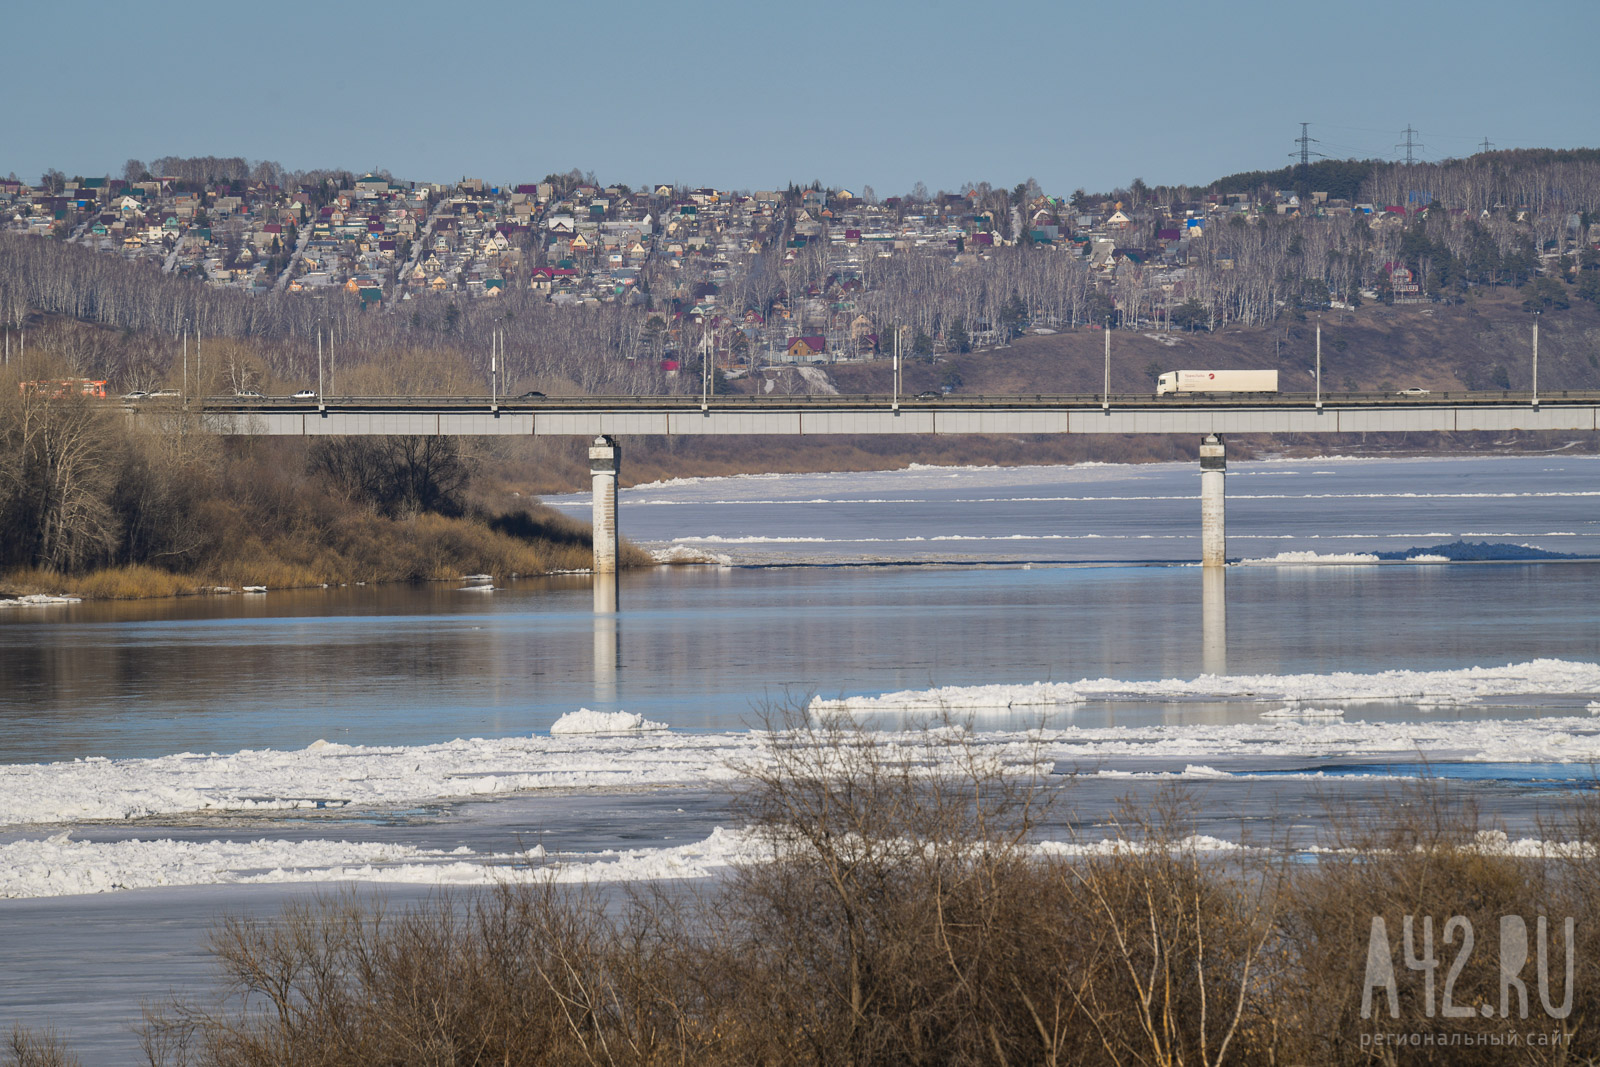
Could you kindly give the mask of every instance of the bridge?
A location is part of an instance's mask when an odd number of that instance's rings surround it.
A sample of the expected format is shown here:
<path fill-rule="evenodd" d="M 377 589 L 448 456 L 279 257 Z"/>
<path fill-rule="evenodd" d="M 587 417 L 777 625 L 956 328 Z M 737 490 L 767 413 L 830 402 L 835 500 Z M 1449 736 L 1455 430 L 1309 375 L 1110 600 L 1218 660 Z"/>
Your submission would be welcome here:
<path fill-rule="evenodd" d="M 208 428 L 223 434 L 315 436 L 404 434 L 517 436 L 720 435 L 1041 434 L 1151 434 L 1572 431 L 1600 429 L 1600 393 L 1453 392 L 1414 396 L 1387 394 L 1291 394 L 1223 396 L 1198 394 L 952 396 L 907 398 L 887 395 L 725 396 L 597 396 L 502 399 L 483 397 L 330 397 L 319 400 L 213 397 L 192 401 Z M 129 407 L 140 416 L 162 409 L 142 404 Z"/>
<path fill-rule="evenodd" d="M 621 436 L 972 434 L 1193 434 L 1201 437 L 1202 563 L 1207 567 L 1225 566 L 1225 439 L 1228 434 L 1325 434 L 1426 432 L 1595 431 L 1600 428 L 1600 392 L 1443 392 L 1419 394 L 1244 394 L 943 396 L 939 395 L 670 396 L 488 397 L 207 397 L 182 405 L 212 431 L 227 435 L 432 435 L 577 436 L 591 438 L 595 574 L 614 575 L 617 559 L 616 495 Z M 129 404 L 127 410 L 136 421 L 159 421 L 177 405 Z"/>

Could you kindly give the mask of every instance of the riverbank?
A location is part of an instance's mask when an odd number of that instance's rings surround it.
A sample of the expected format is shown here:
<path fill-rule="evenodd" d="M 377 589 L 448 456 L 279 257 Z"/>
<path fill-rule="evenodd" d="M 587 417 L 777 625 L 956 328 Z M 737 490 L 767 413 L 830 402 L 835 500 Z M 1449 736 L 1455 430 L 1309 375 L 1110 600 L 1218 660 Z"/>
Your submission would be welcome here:
<path fill-rule="evenodd" d="M 302 531 L 300 537 L 255 538 L 190 570 L 169 570 L 150 564 L 109 565 L 70 575 L 48 568 L 17 568 L 0 575 L 0 600 L 32 595 L 63 596 L 97 600 L 158 598 L 235 593 L 251 588 L 287 589 L 455 580 L 465 575 L 489 574 L 497 578 L 519 578 L 589 570 L 593 561 L 588 526 L 548 509 L 538 508 L 497 515 L 454 518 L 432 514 L 394 521 L 374 515 L 354 516 L 320 531 Z M 625 541 L 619 550 L 621 567 L 654 566 L 652 555 Z"/>

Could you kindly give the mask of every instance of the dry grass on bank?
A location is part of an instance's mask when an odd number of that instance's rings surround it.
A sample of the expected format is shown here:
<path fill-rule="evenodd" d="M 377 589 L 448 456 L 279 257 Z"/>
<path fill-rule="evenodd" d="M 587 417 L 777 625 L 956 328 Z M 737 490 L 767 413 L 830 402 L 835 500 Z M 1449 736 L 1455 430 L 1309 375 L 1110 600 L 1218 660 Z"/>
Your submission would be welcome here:
<path fill-rule="evenodd" d="M 347 894 L 289 906 L 277 920 L 227 920 L 212 933 L 218 993 L 152 1006 L 142 1031 L 151 1064 L 336 1067 L 377 1064 L 849 1065 L 1281 1065 L 1587 1063 L 1600 1054 L 1600 863 L 1595 850 L 1600 808 L 1592 796 L 1558 829 L 1580 847 L 1553 858 L 1529 858 L 1498 847 L 1473 810 L 1440 787 L 1413 788 L 1374 806 L 1328 813 L 1325 851 L 1303 863 L 1270 846 L 1211 851 L 1194 836 L 1193 805 L 1179 792 L 1117 814 L 1114 846 L 1083 839 L 1043 852 L 1032 845 L 1046 811 L 1072 799 L 1046 766 L 1012 755 L 1008 764 L 947 725 L 907 744 L 797 717 L 777 725 L 763 767 L 750 770 L 738 807 L 777 857 L 707 886 L 652 886 L 625 894 L 520 881 L 391 911 L 376 897 Z M 1531 940 L 1537 915 L 1550 917 L 1545 989 L 1531 954 L 1521 970 L 1531 1013 L 1503 1015 L 1497 947 L 1504 915 L 1524 917 Z M 1387 921 L 1400 1018 L 1388 1017 L 1385 985 L 1367 982 L 1373 917 Z M 1417 918 L 1411 955 L 1427 957 L 1429 971 L 1405 966 L 1403 916 Z M 1426 1043 L 1373 1047 L 1370 1034 L 1422 1034 Z M 1478 933 L 1476 951 L 1443 927 L 1457 915 Z M 1557 1034 L 1561 1045 L 1512 1045 L 1510 1034 Z M 1434 1010 L 1446 989 L 1466 1014 Z M 1575 943 L 1566 944 L 1564 917 L 1576 919 Z M 1361 1017 L 1366 991 L 1379 1015 Z"/>
<path fill-rule="evenodd" d="M 215 587 L 265 586 L 276 590 L 338 584 L 453 580 L 465 574 L 486 573 L 502 578 L 585 570 L 593 565 L 589 526 L 544 508 L 505 513 L 489 518 L 459 518 L 425 514 L 402 520 L 389 520 L 370 513 L 345 514 L 330 522 L 316 537 L 243 536 L 192 572 L 176 573 L 141 564 L 102 567 L 81 575 L 64 575 L 38 568 L 13 570 L 0 578 L 0 589 L 13 594 L 63 594 L 93 599 L 132 599 L 180 596 L 209 592 Z M 618 548 L 622 567 L 653 566 L 650 555 L 627 541 Z"/>

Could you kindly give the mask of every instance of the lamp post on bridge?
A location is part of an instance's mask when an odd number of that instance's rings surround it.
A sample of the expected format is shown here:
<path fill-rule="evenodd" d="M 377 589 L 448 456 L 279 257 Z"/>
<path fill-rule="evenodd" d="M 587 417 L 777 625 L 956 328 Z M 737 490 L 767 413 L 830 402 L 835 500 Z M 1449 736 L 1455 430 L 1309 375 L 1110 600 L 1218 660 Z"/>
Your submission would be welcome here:
<path fill-rule="evenodd" d="M 1103 399 L 1102 404 L 1104 412 L 1109 415 L 1109 393 L 1111 366 L 1111 317 L 1109 316 L 1105 319 L 1104 336 L 1104 366 Z"/>
<path fill-rule="evenodd" d="M 1538 340 L 1539 334 L 1538 311 L 1532 329 L 1532 372 L 1531 376 L 1532 392 L 1532 407 L 1537 408 L 1539 404 L 1538 385 Z"/>

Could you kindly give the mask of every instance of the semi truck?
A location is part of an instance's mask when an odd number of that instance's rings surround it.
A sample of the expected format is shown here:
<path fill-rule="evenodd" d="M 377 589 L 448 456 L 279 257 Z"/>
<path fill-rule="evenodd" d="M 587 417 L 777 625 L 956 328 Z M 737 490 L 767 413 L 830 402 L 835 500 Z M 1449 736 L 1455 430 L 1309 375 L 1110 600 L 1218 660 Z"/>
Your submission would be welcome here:
<path fill-rule="evenodd" d="M 1278 393 L 1278 370 L 1179 370 L 1160 374 L 1155 392 L 1157 396 L 1174 393 Z"/>

